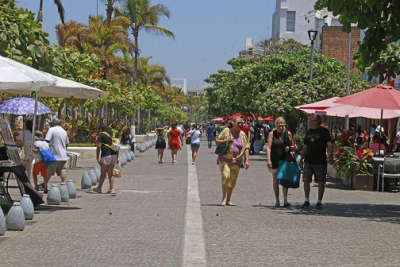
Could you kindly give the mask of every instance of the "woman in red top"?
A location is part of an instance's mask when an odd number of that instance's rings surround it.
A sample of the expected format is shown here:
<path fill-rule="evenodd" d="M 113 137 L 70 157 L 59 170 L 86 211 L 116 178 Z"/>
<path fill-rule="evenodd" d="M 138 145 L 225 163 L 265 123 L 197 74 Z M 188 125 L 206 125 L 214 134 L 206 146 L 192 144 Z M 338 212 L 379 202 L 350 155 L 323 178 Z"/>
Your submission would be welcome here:
<path fill-rule="evenodd" d="M 167 135 L 168 139 L 168 149 L 172 149 L 171 150 L 172 163 L 175 164 L 177 163 L 176 159 L 177 155 L 177 151 L 181 149 L 181 145 L 183 142 L 182 134 L 180 130 L 177 129 L 177 123 L 175 122 L 173 122 L 171 126 L 171 130 L 169 131 Z"/>

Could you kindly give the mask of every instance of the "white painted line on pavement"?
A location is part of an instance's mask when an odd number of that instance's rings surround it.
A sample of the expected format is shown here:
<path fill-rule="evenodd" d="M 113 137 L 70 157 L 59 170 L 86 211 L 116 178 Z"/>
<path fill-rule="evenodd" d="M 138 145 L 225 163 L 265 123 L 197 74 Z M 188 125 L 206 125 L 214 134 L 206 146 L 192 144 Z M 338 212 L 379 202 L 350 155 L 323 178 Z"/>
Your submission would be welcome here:
<path fill-rule="evenodd" d="M 197 173 L 195 165 L 191 165 L 191 152 L 190 147 L 191 146 L 187 145 L 188 163 L 188 195 L 186 209 L 186 216 L 185 239 L 183 258 L 183 266 L 206 266 L 205 250 L 203 232 L 203 228 L 200 204 L 200 202 Z"/>

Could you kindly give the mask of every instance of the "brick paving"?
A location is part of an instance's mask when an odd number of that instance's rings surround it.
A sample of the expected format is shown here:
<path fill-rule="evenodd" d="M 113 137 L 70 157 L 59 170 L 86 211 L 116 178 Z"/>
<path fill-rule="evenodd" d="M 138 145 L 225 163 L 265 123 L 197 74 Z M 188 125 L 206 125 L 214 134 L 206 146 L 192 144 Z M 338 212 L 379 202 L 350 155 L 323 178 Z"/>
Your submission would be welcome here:
<path fill-rule="evenodd" d="M 311 187 L 311 207 L 305 211 L 300 208 L 304 199 L 302 188 L 289 191 L 289 200 L 292 204 L 292 208 L 273 208 L 274 198 L 271 186 L 271 175 L 266 168 L 265 155 L 251 155 L 250 170 L 241 171 L 232 199 L 237 207 L 220 207 L 221 195 L 220 177 L 213 148 L 208 149 L 204 138 L 200 148 L 196 166 L 199 189 L 207 266 L 400 266 L 399 248 L 400 212 L 400 193 L 365 192 L 349 190 L 330 178 L 325 194 L 323 210 L 315 210 L 317 187 Z M 24 232 L 6 231 L 5 235 L 0 237 L 0 266 L 182 266 L 185 235 L 185 220 L 188 183 L 188 160 L 186 148 L 178 152 L 178 165 L 171 165 L 169 151 L 165 150 L 164 165 L 157 164 L 156 150 L 152 147 L 146 152 L 137 154 L 135 160 L 123 166 L 123 177 L 115 182 L 116 196 L 87 192 L 83 190 L 78 191 L 78 198 L 70 200 L 69 205 L 53 206 L 42 205 L 36 209 L 34 220 L 28 221 Z M 96 161 L 80 159 L 77 168 L 68 172 L 68 179 L 73 179 L 79 189 L 82 172 L 94 169 Z M 15 200 L 20 199 L 14 187 L 10 189 Z M 59 183 L 59 177 L 53 177 L 51 182 Z M 107 191 L 107 181 L 102 190 Z"/>

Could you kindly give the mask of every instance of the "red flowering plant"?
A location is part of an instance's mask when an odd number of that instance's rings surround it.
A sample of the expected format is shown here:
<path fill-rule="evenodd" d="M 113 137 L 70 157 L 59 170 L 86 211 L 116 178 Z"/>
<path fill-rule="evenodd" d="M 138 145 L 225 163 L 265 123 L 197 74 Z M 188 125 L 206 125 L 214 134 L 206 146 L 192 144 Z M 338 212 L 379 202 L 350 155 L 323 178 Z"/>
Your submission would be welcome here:
<path fill-rule="evenodd" d="M 336 142 L 334 148 L 335 149 L 334 156 L 334 166 L 337 172 L 341 172 L 345 173 L 349 176 L 352 177 L 358 174 L 364 174 L 371 175 L 372 167 L 371 160 L 374 154 L 371 150 L 367 149 L 357 149 L 353 146 L 343 146 L 340 142 Z"/>

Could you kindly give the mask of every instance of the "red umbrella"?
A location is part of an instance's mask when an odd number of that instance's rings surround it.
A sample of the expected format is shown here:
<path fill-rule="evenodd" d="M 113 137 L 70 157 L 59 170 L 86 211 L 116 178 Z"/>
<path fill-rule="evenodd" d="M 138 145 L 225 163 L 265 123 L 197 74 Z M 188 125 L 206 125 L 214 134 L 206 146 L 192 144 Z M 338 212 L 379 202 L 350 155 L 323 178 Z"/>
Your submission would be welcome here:
<path fill-rule="evenodd" d="M 377 108 L 383 110 L 400 110 L 400 92 L 391 86 L 380 84 L 374 87 L 367 90 L 363 91 L 347 96 L 340 98 L 333 103 L 344 104 L 354 106 L 372 108 Z"/>
<path fill-rule="evenodd" d="M 308 104 L 303 105 L 295 106 L 295 108 L 303 111 L 310 114 L 311 113 L 315 113 L 316 110 L 324 110 L 331 107 L 338 105 L 338 104 L 334 102 L 341 98 L 339 97 L 334 97 L 320 101 Z"/>
<path fill-rule="evenodd" d="M 270 116 L 266 117 L 260 120 L 261 121 L 273 121 L 274 119 L 274 117 L 273 116 Z"/>
<path fill-rule="evenodd" d="M 349 105 L 359 107 L 374 108 L 381 109 L 381 117 L 380 121 L 382 126 L 383 113 L 386 111 L 399 110 L 400 108 L 400 92 L 393 87 L 387 85 L 379 84 L 374 87 L 367 90 L 356 93 L 339 99 L 334 103 Z M 380 147 L 379 150 L 380 153 Z"/>
<path fill-rule="evenodd" d="M 213 119 L 212 120 L 212 121 L 217 122 L 222 122 L 225 120 L 222 118 L 215 118 Z"/>

